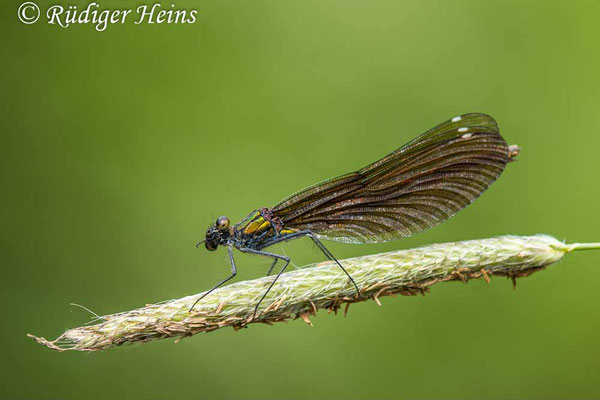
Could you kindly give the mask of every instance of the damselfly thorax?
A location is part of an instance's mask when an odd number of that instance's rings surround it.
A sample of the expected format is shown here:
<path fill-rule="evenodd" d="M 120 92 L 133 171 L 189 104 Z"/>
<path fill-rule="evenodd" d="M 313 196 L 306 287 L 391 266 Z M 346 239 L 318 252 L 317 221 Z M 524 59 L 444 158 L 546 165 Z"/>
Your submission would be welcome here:
<path fill-rule="evenodd" d="M 232 249 L 247 253 L 262 255 L 273 259 L 268 276 L 280 260 L 284 264 L 254 310 L 254 318 L 259 306 L 273 285 L 289 264 L 290 259 L 286 256 L 268 252 L 263 250 L 276 243 L 307 236 L 312 240 L 328 259 L 335 262 L 346 274 L 360 297 L 358 286 L 341 264 L 322 243 L 320 239 L 352 243 L 384 242 L 409 236 L 441 223 L 472 202 L 496 180 L 506 166 L 519 152 L 518 146 L 508 146 L 500 134 L 495 119 L 483 114 L 466 114 L 447 121 L 416 138 L 387 156 L 357 171 L 336 177 L 304 189 L 286 198 L 273 207 L 256 210 L 234 226 L 227 217 L 219 217 L 213 226 L 207 230 L 204 242 L 207 249 L 213 251 L 222 245 L 228 249 L 233 274 L 198 298 L 195 304 L 214 290 L 234 277 L 237 271 Z"/>
<path fill-rule="evenodd" d="M 276 216 L 267 208 L 262 208 L 254 211 L 236 225 L 230 226 L 228 217 L 220 217 L 217 221 L 216 230 L 209 229 L 205 242 L 207 249 L 211 250 L 215 250 L 218 245 L 224 246 L 228 245 L 232 245 L 238 248 L 250 248 L 258 250 L 268 246 L 274 241 L 285 237 L 299 231 L 292 229 L 285 229 L 283 223 L 280 218 Z"/>

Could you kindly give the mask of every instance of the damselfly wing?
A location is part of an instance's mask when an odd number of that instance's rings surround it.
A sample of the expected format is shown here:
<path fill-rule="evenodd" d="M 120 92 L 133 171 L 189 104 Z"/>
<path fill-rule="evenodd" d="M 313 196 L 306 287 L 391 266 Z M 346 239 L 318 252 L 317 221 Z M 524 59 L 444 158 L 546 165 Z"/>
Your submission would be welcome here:
<path fill-rule="evenodd" d="M 273 207 L 256 210 L 233 227 L 227 217 L 221 217 L 208 229 L 204 243 L 208 250 L 216 250 L 219 245 L 228 247 L 233 274 L 199 297 L 195 304 L 205 296 L 235 276 L 236 269 L 232 247 L 244 252 L 266 256 L 274 260 L 269 273 L 281 259 L 285 263 L 255 308 L 254 318 L 261 302 L 290 262 L 288 257 L 263 251 L 263 249 L 277 243 L 304 236 L 310 237 L 324 254 L 344 271 L 359 294 L 356 283 L 339 262 L 323 244 L 320 239 L 352 243 L 364 243 L 383 242 L 406 237 L 441 223 L 474 201 L 499 177 L 508 162 L 518 154 L 518 146 L 508 146 L 500 134 L 496 121 L 486 114 L 466 114 L 447 121 L 421 135 L 385 157 L 357 171 L 336 177 L 304 189 L 288 197 Z"/>

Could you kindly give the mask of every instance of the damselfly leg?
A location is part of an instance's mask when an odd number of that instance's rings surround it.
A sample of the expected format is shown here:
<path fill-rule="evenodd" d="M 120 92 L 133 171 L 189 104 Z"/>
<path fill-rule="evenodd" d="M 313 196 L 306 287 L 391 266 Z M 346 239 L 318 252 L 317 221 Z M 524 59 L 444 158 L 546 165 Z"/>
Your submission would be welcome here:
<path fill-rule="evenodd" d="M 275 239 L 269 243 L 269 246 L 278 243 L 306 236 L 310 237 L 317 246 L 325 255 L 328 259 L 336 263 L 348 277 L 354 286 L 358 296 L 360 292 L 354 280 L 351 276 L 341 264 L 325 246 L 321 242 L 314 233 L 308 230 L 304 230 L 283 236 Z M 239 248 L 239 250 L 245 253 L 261 255 L 275 259 L 269 270 L 267 276 L 271 273 L 278 261 L 280 259 L 285 261 L 285 265 L 280 269 L 277 275 L 263 295 L 254 309 L 253 320 L 255 319 L 258 309 L 258 308 L 275 283 L 290 263 L 290 259 L 284 256 L 272 253 L 246 248 Z"/>
<path fill-rule="evenodd" d="M 277 238 L 269 243 L 269 246 L 278 243 L 306 236 L 310 237 L 319 249 L 330 260 L 336 263 L 348 277 L 354 286 L 359 296 L 360 292 L 353 278 L 335 257 L 322 243 L 313 232 L 306 230 L 296 232 Z M 254 254 L 268 257 L 273 259 L 273 263 L 269 269 L 267 276 L 272 272 L 279 260 L 283 260 L 285 263 L 260 299 L 255 307 L 252 320 L 255 319 L 260 305 L 281 275 L 289 265 L 290 261 L 288 257 L 268 252 L 242 247 L 237 248 L 243 253 Z M 236 276 L 237 272 L 235 261 L 233 255 L 232 246 L 228 246 L 228 250 L 232 271 L 232 275 L 220 282 L 196 300 L 190 309 L 190 313 L 195 305 L 206 296 Z"/>
<path fill-rule="evenodd" d="M 256 316 L 258 308 L 264 299 L 280 276 L 290 263 L 290 259 L 288 257 L 272 253 L 266 252 L 261 251 L 248 248 L 239 248 L 240 251 L 246 253 L 259 255 L 269 257 L 275 259 L 271 269 L 273 268 L 279 259 L 283 260 L 285 263 L 276 276 L 255 307 L 253 316 L 252 320 L 254 320 Z"/>
<path fill-rule="evenodd" d="M 336 263 L 348 277 L 354 286 L 356 290 L 357 294 L 360 294 L 359 288 L 352 277 L 336 258 L 322 243 L 311 230 L 304 230 L 285 235 L 273 240 L 269 244 L 269 246 L 278 243 L 306 236 L 310 237 L 316 245 L 325 255 L 328 259 Z M 269 272 L 272 270 L 275 265 L 273 264 Z"/>
<path fill-rule="evenodd" d="M 266 274 L 266 276 L 269 276 L 275 267 L 279 259 L 276 258 L 274 261 Z"/>
<path fill-rule="evenodd" d="M 205 297 L 212 292 L 236 276 L 237 272 L 237 271 L 235 263 L 233 256 L 232 247 L 228 245 L 228 252 L 231 265 L 232 274 L 228 277 L 220 282 L 211 289 L 198 298 L 191 307 L 189 311 L 190 312 L 191 312 L 196 304 Z"/>

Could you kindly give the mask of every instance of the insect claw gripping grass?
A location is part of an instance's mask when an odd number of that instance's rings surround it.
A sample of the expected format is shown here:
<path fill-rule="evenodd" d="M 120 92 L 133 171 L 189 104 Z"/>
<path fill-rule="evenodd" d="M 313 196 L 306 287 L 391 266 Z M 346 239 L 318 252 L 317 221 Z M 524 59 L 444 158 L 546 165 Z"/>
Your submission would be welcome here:
<path fill-rule="evenodd" d="M 294 318 L 300 318 L 312 326 L 309 315 L 315 315 L 319 308 L 337 313 L 342 304 L 346 304 L 345 314 L 350 303 L 372 299 L 379 304 L 382 296 L 426 294 L 432 284 L 454 280 L 466 281 L 480 277 L 489 282 L 493 276 L 507 276 L 513 280 L 530 275 L 561 259 L 565 254 L 575 250 L 600 249 L 600 243 L 578 244 L 566 244 L 548 235 L 529 236 L 502 236 L 494 238 L 433 245 L 341 260 L 342 264 L 352 275 L 361 290 L 359 295 L 343 271 L 332 262 L 325 262 L 283 274 L 265 299 L 254 321 L 252 317 L 256 303 L 272 280 L 272 276 L 232 284 L 216 290 L 197 304 L 193 311 L 189 312 L 191 306 L 202 293 L 116 314 L 101 316 L 100 323 L 69 329 L 53 341 L 30 335 L 36 342 L 56 350 L 96 351 L 128 343 L 139 343 L 168 338 L 180 339 L 202 332 L 208 332 L 224 327 L 232 327 L 237 330 L 255 322 L 270 324 Z"/>

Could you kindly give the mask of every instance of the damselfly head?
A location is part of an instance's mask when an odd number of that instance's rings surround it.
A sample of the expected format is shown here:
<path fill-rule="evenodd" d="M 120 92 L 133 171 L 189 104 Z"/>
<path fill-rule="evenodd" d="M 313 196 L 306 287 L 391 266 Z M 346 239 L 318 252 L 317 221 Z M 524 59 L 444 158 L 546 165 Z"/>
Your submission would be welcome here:
<path fill-rule="evenodd" d="M 230 237 L 231 233 L 231 227 L 229 218 L 224 216 L 220 216 L 216 221 L 214 225 L 207 230 L 205 240 L 203 241 L 207 250 L 212 251 L 216 250 L 221 243 L 225 241 Z"/>
<path fill-rule="evenodd" d="M 206 249 L 210 251 L 215 251 L 218 247 L 219 244 L 221 240 L 221 235 L 219 231 L 216 227 L 213 226 L 208 229 L 206 233 L 206 236 L 204 241 Z"/>

